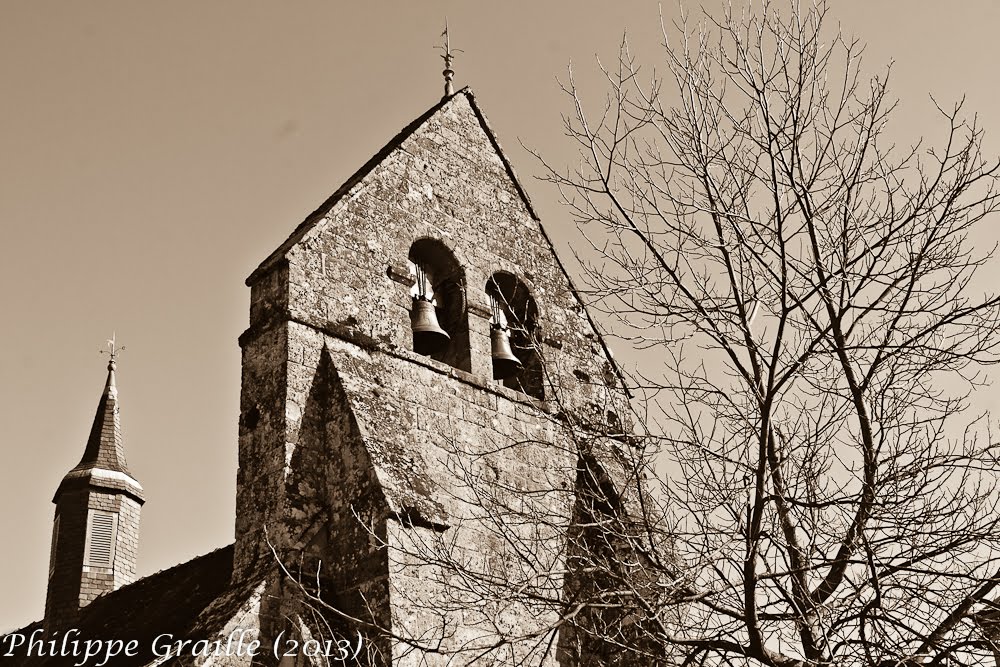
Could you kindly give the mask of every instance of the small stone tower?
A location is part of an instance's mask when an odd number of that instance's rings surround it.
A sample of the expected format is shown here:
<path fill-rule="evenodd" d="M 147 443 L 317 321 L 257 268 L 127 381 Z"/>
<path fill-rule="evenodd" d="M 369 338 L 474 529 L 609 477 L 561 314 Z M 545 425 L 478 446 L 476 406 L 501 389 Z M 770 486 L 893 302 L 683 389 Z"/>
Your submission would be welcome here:
<path fill-rule="evenodd" d="M 359 619 L 362 626 L 388 629 L 367 643 L 379 653 L 365 665 L 450 665 L 448 653 L 469 646 L 498 644 L 511 635 L 543 636 L 555 619 L 531 600 L 559 598 L 576 481 L 587 447 L 624 457 L 630 444 L 598 439 L 624 420 L 627 397 L 613 361 L 576 295 L 529 200 L 471 91 L 448 89 L 443 99 L 407 126 L 297 228 L 246 280 L 251 290 L 249 327 L 241 337 L 243 364 L 234 576 L 237 581 L 280 563 L 316 583 L 339 619 Z M 286 577 L 261 599 L 260 633 L 266 646 L 299 613 L 281 605 L 291 587 Z M 469 590 L 458 569 L 532 593 L 519 601 Z M 555 651 L 542 641 L 499 663 L 556 665 Z M 391 635 L 413 638 L 413 645 L 385 638 Z M 437 347 L 425 346 L 428 333 L 437 338 Z"/>
<path fill-rule="evenodd" d="M 56 506 L 51 547 L 48 588 L 45 611 L 45 626 L 50 632 L 72 623 L 78 611 L 99 596 L 134 581 L 138 541 L 140 510 L 144 497 L 142 488 L 127 468 L 121 435 L 115 374 L 116 362 L 113 348 L 106 382 L 82 459 L 63 479 L 52 499 Z"/>

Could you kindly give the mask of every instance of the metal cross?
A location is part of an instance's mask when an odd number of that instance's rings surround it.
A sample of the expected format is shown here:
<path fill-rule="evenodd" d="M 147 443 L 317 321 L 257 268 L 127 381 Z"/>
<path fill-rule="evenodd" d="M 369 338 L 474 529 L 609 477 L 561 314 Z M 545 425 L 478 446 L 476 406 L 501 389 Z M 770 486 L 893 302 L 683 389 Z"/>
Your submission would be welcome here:
<path fill-rule="evenodd" d="M 122 351 L 125 350 L 125 346 L 118 346 L 116 342 L 116 332 L 113 332 L 112 338 L 107 340 L 106 344 L 109 350 L 105 351 L 99 351 L 103 354 L 108 354 L 110 358 L 108 363 L 115 363 L 117 359 L 117 355 Z"/>
<path fill-rule="evenodd" d="M 450 46 L 450 37 L 447 17 L 446 24 L 442 35 L 445 39 L 445 45 L 436 47 L 444 51 L 442 57 L 445 62 L 445 68 L 442 73 L 445 79 L 445 96 L 449 96 L 454 94 L 454 90 L 452 82 L 455 73 L 452 67 L 455 52 L 456 53 L 464 52 L 459 49 L 453 51 Z"/>

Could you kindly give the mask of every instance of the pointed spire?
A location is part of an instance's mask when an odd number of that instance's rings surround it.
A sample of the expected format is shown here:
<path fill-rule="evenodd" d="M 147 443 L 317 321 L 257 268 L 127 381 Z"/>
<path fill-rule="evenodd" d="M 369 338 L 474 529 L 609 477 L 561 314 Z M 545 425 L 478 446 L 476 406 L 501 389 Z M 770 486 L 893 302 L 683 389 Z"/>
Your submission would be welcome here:
<path fill-rule="evenodd" d="M 109 360 L 107 367 L 107 378 L 83 457 L 75 470 L 94 467 L 128 474 L 121 433 L 118 403 L 118 395 L 115 375 L 118 353 L 125 348 L 117 346 L 115 335 L 107 341 Z"/>
<path fill-rule="evenodd" d="M 113 357 L 107 366 L 108 372 L 106 382 L 98 407 L 83 457 L 75 469 L 97 467 L 106 470 L 128 473 L 125 458 L 121 433 L 115 372 L 116 362 Z"/>
<path fill-rule="evenodd" d="M 114 337 L 108 340 L 109 356 L 105 386 L 98 404 L 94 419 L 81 460 L 66 476 L 56 493 L 56 497 L 72 483 L 88 483 L 93 485 L 110 476 L 117 480 L 113 485 L 142 501 L 142 489 L 128 469 L 126 461 L 120 423 L 116 377 L 117 359 L 124 346 L 118 346 Z"/>
<path fill-rule="evenodd" d="M 45 628 L 47 632 L 71 626 L 82 608 L 98 597 L 134 581 L 141 505 L 145 502 L 143 488 L 127 469 L 120 426 L 116 380 L 117 355 L 122 350 L 113 337 L 108 341 L 109 357 L 106 380 L 83 456 L 79 463 L 64 476 L 52 500 L 56 504 L 50 561 L 49 584 L 46 599 Z"/>

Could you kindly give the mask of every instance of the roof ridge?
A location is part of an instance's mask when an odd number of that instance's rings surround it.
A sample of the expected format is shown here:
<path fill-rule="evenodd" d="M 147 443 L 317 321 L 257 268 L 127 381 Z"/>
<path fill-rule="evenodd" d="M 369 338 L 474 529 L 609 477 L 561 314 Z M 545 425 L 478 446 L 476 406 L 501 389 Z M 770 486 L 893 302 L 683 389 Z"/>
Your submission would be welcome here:
<path fill-rule="evenodd" d="M 154 599 L 162 600 L 162 592 L 157 589 L 179 582 L 186 586 L 185 594 L 209 584 L 211 590 L 224 591 L 232 588 L 233 584 L 230 579 L 231 555 L 227 558 L 224 552 L 233 550 L 234 544 L 229 544 L 192 558 L 186 561 L 158 571 L 100 596 L 81 609 L 75 622 L 77 628 L 86 633 L 102 629 L 107 611 L 121 605 L 132 606 Z M 0 637 L 24 632 L 29 629 L 42 626 L 43 621 L 36 621 L 6 633 L 0 633 Z M 127 608 L 111 620 L 121 621 L 124 614 L 128 614 Z M 30 664 L 52 664 L 43 659 Z M 198 608 L 190 622 L 204 609 Z M 219 594 L 212 594 L 210 602 L 218 598 Z M 166 630 L 158 627 L 154 635 Z M 219 580 L 225 574 L 225 583 Z M 177 581 L 171 582 L 176 577 Z"/>

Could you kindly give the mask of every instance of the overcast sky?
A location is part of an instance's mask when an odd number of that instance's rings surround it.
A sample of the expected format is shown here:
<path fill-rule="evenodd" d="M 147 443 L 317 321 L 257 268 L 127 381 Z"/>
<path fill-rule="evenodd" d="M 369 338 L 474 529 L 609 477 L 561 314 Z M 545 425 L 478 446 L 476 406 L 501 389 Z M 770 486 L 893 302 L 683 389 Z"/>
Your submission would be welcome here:
<path fill-rule="evenodd" d="M 557 165 L 570 161 L 559 115 L 570 110 L 556 83 L 572 58 L 577 76 L 586 83 L 595 73 L 595 53 L 611 59 L 626 27 L 639 61 L 657 64 L 659 35 L 657 2 L 613 0 L 356 2 L 118 1 L 61 2 L 0 0 L 0 455 L 0 474 L 0 632 L 41 618 L 44 603 L 54 492 L 61 478 L 80 459 L 104 380 L 106 360 L 97 353 L 113 330 L 126 348 L 119 364 L 119 388 L 128 462 L 149 498 L 142 517 L 139 575 L 147 575 L 233 541 L 240 364 L 237 336 L 246 328 L 249 292 L 242 281 L 306 215 L 397 132 L 441 98 L 441 61 L 435 49 L 446 15 L 451 23 L 457 86 L 471 85 L 533 199 L 546 227 L 563 250 L 577 238 L 549 187 L 530 178 L 540 170 L 518 143 L 536 148 Z M 1000 101 L 996 72 L 1000 4 L 992 0 L 833 0 L 833 17 L 869 45 L 866 70 L 873 73 L 894 59 L 892 91 L 902 100 L 894 131 L 903 143 L 942 136 L 927 93 L 947 102 L 961 96 L 991 132 L 986 147 L 995 154 L 1000 146 Z M 675 3 L 664 3 L 665 16 L 676 15 Z"/>

